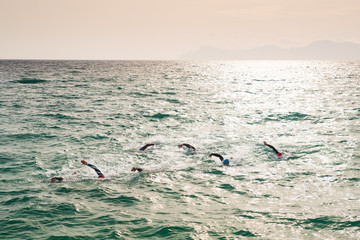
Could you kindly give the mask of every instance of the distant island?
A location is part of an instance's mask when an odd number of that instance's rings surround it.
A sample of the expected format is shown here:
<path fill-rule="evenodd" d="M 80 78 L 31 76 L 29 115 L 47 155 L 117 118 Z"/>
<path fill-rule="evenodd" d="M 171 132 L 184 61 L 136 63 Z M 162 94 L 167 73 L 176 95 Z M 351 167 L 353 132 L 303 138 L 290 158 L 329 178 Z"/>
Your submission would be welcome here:
<path fill-rule="evenodd" d="M 186 53 L 179 58 L 182 60 L 360 60 L 360 44 L 349 42 L 337 42 L 324 40 L 314 42 L 304 47 L 290 48 L 283 48 L 271 45 L 255 48 L 248 50 L 239 50 L 241 49 L 227 50 L 221 49 L 210 46 L 201 47 L 199 50 Z"/>

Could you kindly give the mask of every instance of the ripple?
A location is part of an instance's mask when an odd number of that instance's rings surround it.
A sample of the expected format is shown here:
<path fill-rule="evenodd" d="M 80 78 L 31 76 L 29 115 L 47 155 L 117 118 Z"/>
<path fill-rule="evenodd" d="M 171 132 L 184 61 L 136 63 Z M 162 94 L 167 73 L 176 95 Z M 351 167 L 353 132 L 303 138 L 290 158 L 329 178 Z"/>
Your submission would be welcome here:
<path fill-rule="evenodd" d="M 49 82 L 46 80 L 35 78 L 23 78 L 21 79 L 16 81 L 17 83 L 26 84 L 36 84 Z"/>
<path fill-rule="evenodd" d="M 184 226 L 162 226 L 158 227 L 153 227 L 137 228 L 132 230 L 132 231 L 137 237 L 142 238 L 150 238 L 157 239 L 155 238 L 164 239 L 172 239 L 181 236 L 181 238 L 189 238 L 191 233 L 194 232 L 194 229 L 190 227 Z"/>
<path fill-rule="evenodd" d="M 106 202 L 107 202 L 113 205 L 117 205 L 122 204 L 120 205 L 126 206 L 128 207 L 133 206 L 139 203 L 140 201 L 140 200 L 134 197 L 132 197 L 121 195 L 122 196 L 114 197 L 104 198 L 103 201 Z"/>
<path fill-rule="evenodd" d="M 300 225 L 306 228 L 307 229 L 325 229 L 329 228 L 335 230 L 343 230 L 347 228 L 356 228 L 360 231 L 360 220 L 350 221 L 346 221 L 339 217 L 327 216 L 322 216 L 324 217 L 313 218 L 302 220 L 298 220 L 296 221 L 296 225 Z"/>
<path fill-rule="evenodd" d="M 356 121 L 359 116 L 359 62 L 255 61 L 210 62 L 162 61 L 1 61 L 0 68 L 1 91 L 5 93 L 1 96 L 0 153 L 0 219 L 2 239 L 252 239 L 294 239 L 319 238 L 357 239 L 359 235 L 359 196 L 358 191 L 360 158 L 356 147 L 360 133 Z M 273 152 L 261 144 L 264 140 L 274 143 L 284 151 L 284 161 L 270 160 Z M 225 167 L 217 160 L 207 158 L 212 151 L 234 156 L 233 166 Z M 79 159 L 86 159 L 101 169 L 108 178 L 98 179 L 95 172 L 79 163 Z M 194 145 L 198 150 L 197 154 L 187 154 L 176 146 L 185 142 Z M 155 141 L 155 146 L 148 151 L 137 151 L 142 145 Z M 48 179 L 53 176 L 64 176 L 64 181 L 51 185 Z M 147 171 L 136 173 L 129 171 L 134 166 L 144 167 Z"/>

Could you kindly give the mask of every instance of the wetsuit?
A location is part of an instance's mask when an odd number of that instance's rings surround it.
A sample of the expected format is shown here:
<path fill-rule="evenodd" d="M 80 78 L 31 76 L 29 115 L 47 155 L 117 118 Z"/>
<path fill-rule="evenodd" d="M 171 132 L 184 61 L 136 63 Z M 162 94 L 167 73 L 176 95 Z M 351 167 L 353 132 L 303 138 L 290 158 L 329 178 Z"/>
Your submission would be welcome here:
<path fill-rule="evenodd" d="M 98 174 L 99 178 L 104 178 L 105 177 L 101 171 L 93 165 L 91 164 L 87 164 L 87 166 L 88 166 L 93 169 L 94 169 L 97 174 Z"/>
<path fill-rule="evenodd" d="M 196 151 L 195 147 L 194 147 L 189 144 L 183 143 L 185 144 L 181 144 L 177 146 L 180 148 L 184 146 L 188 148 L 188 153 L 194 153 Z"/>
<path fill-rule="evenodd" d="M 145 149 L 150 146 L 154 146 L 154 145 L 152 142 L 151 144 L 147 144 L 139 149 L 141 151 L 147 150 Z"/>
<path fill-rule="evenodd" d="M 188 147 L 187 148 L 194 150 L 193 151 L 197 150 L 195 148 L 195 147 L 192 146 L 188 144 L 185 143 L 181 145 Z"/>
<path fill-rule="evenodd" d="M 217 157 L 222 161 L 225 159 L 219 154 L 215 153 L 211 153 L 209 156 L 209 157 L 213 156 Z"/>
<path fill-rule="evenodd" d="M 136 171 L 140 172 L 144 170 L 141 168 L 137 168 L 133 167 L 131 171 Z"/>
<path fill-rule="evenodd" d="M 277 148 L 273 148 L 275 147 L 269 144 L 264 144 L 267 146 L 272 149 L 275 153 L 277 155 L 283 155 L 277 150 L 275 149 Z"/>
<path fill-rule="evenodd" d="M 56 181 L 60 181 L 58 182 L 63 181 L 63 178 L 61 177 L 54 177 L 51 179 L 51 183 L 55 182 Z"/>
<path fill-rule="evenodd" d="M 229 159 L 224 159 L 223 156 L 222 156 L 219 154 L 215 153 L 211 153 L 209 156 L 209 157 L 214 156 L 219 158 L 224 165 L 229 165 Z"/>

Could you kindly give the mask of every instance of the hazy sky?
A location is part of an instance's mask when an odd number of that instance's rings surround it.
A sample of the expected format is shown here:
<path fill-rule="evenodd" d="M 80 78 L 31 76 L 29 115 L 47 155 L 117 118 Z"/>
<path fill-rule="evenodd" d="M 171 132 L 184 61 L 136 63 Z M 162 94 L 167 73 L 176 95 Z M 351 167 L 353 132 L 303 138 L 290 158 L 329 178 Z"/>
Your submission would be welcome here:
<path fill-rule="evenodd" d="M 360 0 L 0 0 L 0 59 L 7 59 L 145 59 L 175 59 L 184 53 L 195 50 L 206 45 L 227 49 L 245 49 L 270 44 L 286 47 L 303 46 L 315 40 L 327 40 L 360 42 Z"/>

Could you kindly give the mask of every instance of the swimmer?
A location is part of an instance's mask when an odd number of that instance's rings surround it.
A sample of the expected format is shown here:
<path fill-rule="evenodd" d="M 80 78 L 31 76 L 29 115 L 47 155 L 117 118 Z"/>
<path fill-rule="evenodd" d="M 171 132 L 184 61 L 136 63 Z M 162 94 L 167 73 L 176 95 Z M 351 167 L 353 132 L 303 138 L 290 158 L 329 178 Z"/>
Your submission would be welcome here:
<path fill-rule="evenodd" d="M 145 169 L 141 168 L 138 168 L 134 167 L 131 169 L 131 171 L 136 172 L 136 171 L 141 172 Z"/>
<path fill-rule="evenodd" d="M 229 163 L 229 159 L 224 159 L 223 156 L 219 155 L 221 154 L 213 153 L 212 153 L 208 156 L 211 158 L 213 156 L 218 157 L 221 161 L 223 164 L 228 166 L 230 162 Z M 230 159 L 233 159 L 231 156 Z"/>
<path fill-rule="evenodd" d="M 264 140 L 263 144 L 264 142 L 264 145 L 270 147 L 275 153 L 277 157 L 278 158 L 282 158 L 283 153 L 279 152 L 276 148 L 271 145 L 267 144 Z"/>
<path fill-rule="evenodd" d="M 105 178 L 105 177 L 99 169 L 98 169 L 93 165 L 88 163 L 84 160 L 81 160 L 81 163 L 88 166 L 93 169 L 94 169 L 97 174 L 98 174 L 99 178 Z"/>
<path fill-rule="evenodd" d="M 156 145 L 153 143 L 149 143 L 151 144 L 147 144 L 140 148 L 139 150 L 142 151 L 147 150 L 145 149 L 151 146 L 152 146 Z"/>
<path fill-rule="evenodd" d="M 51 177 L 50 183 L 53 183 L 57 181 L 60 182 L 61 182 L 65 179 L 62 177 L 53 177 L 52 179 Z M 76 175 L 77 173 L 78 172 L 74 171 L 73 174 Z"/>
<path fill-rule="evenodd" d="M 184 146 L 188 148 L 187 154 L 188 153 L 195 153 L 196 150 L 194 146 L 193 148 L 193 146 L 189 144 L 184 143 L 179 145 L 178 144 L 178 148 L 182 148 Z"/>
<path fill-rule="evenodd" d="M 57 181 L 59 182 L 63 181 L 63 178 L 61 177 L 53 177 L 50 182 L 51 183 L 53 183 Z"/>

